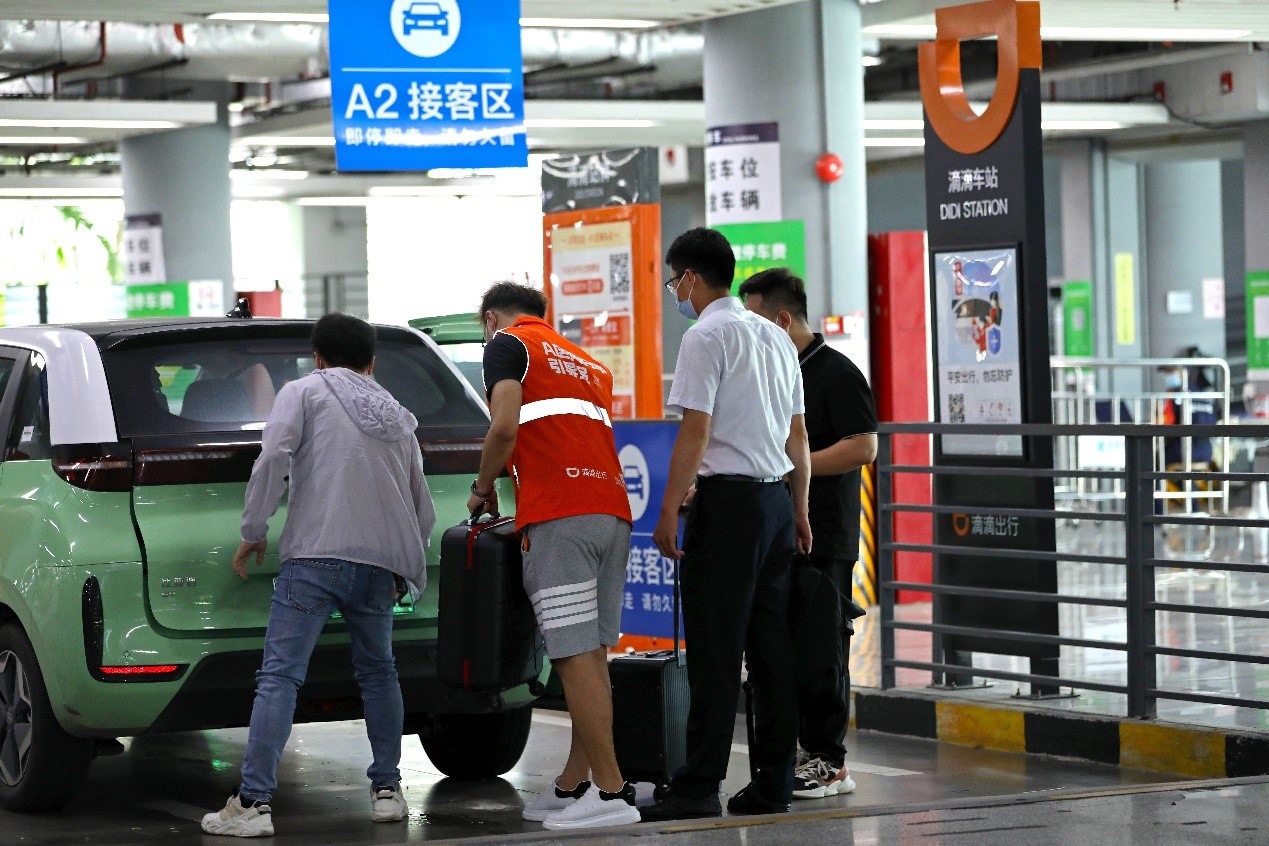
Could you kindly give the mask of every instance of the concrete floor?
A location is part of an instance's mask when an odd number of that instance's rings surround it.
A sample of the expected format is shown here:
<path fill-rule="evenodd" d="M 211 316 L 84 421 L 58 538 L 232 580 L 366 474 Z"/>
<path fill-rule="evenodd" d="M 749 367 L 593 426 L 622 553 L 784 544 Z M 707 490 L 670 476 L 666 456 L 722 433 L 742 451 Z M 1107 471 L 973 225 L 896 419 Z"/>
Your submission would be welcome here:
<path fill-rule="evenodd" d="M 849 736 L 850 762 L 859 789 L 850 796 L 795 803 L 798 820 L 787 816 L 770 826 L 747 818 L 721 821 L 739 828 L 662 825 L 593 840 L 607 843 L 630 836 L 723 843 L 781 843 L 812 838 L 834 843 L 1004 843 L 967 829 L 1017 829 L 1022 842 L 1038 842 L 1029 826 L 1044 825 L 1046 843 L 1175 843 L 1269 843 L 1265 788 L 1233 787 L 1228 791 L 1186 791 L 1185 809 L 1195 808 L 1206 838 L 1218 830 L 1241 840 L 1185 839 L 1199 834 L 1189 815 L 1172 812 L 1164 793 L 1105 799 L 1103 794 L 1159 788 L 1165 776 L 1034 756 L 983 751 L 867 732 Z M 368 821 L 369 795 L 364 775 L 369 748 L 360 722 L 301 726 L 293 734 L 283 765 L 274 808 L 275 844 L 380 844 L 464 839 L 551 842 L 562 839 L 520 819 L 522 805 L 549 785 L 563 759 L 569 735 L 568 717 L 558 712 L 537 712 L 527 751 L 515 769 L 502 779 L 462 783 L 443 778 L 432 766 L 415 738 L 407 737 L 402 767 L 411 813 L 408 823 L 376 825 Z M 236 784 L 246 730 L 226 730 L 135 739 L 123 755 L 96 760 L 79 799 L 59 815 L 23 816 L 0 811 L 0 843 L 45 846 L 69 844 L 224 843 L 233 841 L 201 835 L 197 822 L 205 812 L 219 808 Z M 732 794 L 748 780 L 743 725 L 738 719 L 732 766 L 723 792 Z M 1042 811 L 1015 807 L 1021 801 L 1068 796 L 1069 810 L 1047 802 Z M 1122 837 L 1109 837 L 1134 819 L 1136 825 Z M 1182 839 L 1167 840 L 1174 818 Z M 965 809 L 986 804 L 1000 807 L 971 813 Z M 1090 832 L 1105 829 L 1106 840 L 1092 838 Z M 1259 829 L 1241 833 L 1234 823 Z M 964 835 L 950 840 L 954 829 L 966 829 Z"/>

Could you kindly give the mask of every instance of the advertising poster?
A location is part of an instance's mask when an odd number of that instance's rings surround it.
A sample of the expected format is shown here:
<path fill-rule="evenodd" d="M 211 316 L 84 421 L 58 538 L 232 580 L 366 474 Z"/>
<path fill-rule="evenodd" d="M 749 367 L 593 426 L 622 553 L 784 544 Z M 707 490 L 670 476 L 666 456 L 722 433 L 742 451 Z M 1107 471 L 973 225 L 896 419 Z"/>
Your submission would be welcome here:
<path fill-rule="evenodd" d="M 552 233 L 552 266 L 553 310 L 557 330 L 567 338 L 585 349 L 613 374 L 613 416 L 619 420 L 634 417 L 635 381 L 634 328 L 632 281 L 632 232 L 629 220 L 555 229 Z"/>
<path fill-rule="evenodd" d="M 1135 265 L 1133 253 L 1117 253 L 1114 258 L 1115 281 L 1116 343 L 1120 345 L 1132 345 L 1136 343 L 1136 318 Z"/>
<path fill-rule="evenodd" d="M 1067 281 L 1062 287 L 1063 323 L 1064 338 L 1063 355 L 1075 357 L 1090 357 L 1094 355 L 1092 320 L 1092 283 L 1088 281 Z"/>
<path fill-rule="evenodd" d="M 780 153 L 778 123 L 744 124 L 714 127 L 707 131 L 705 156 L 707 225 L 712 226 L 726 223 L 778 221 L 782 216 Z"/>
<path fill-rule="evenodd" d="M 977 424 L 1017 424 L 1022 422 L 1022 394 L 1018 321 L 1017 250 L 1005 249 L 939 253 L 935 254 L 939 388 L 941 422 Z M 983 455 L 1022 456 L 1022 438 L 975 435 L 943 436 L 943 453 L 953 455 Z"/>
<path fill-rule="evenodd" d="M 733 295 L 740 284 L 756 273 L 774 267 L 785 267 L 805 280 L 805 249 L 804 226 L 803 221 L 771 221 L 773 222 L 723 224 L 716 227 L 730 242 L 736 257 L 736 268 Z"/>

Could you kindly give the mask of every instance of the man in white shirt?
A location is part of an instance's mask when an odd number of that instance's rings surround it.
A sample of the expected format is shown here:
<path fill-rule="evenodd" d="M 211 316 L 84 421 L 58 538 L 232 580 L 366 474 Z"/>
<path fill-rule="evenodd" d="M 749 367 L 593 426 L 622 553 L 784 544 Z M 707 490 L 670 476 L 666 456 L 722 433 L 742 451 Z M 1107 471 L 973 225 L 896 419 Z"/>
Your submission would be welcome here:
<path fill-rule="evenodd" d="M 801 375 L 795 345 L 778 326 L 749 311 L 730 292 L 736 263 L 731 246 L 719 232 L 698 227 L 676 238 L 666 256 L 673 275 L 666 283 L 684 317 L 700 320 L 684 335 L 668 405 L 683 416 L 673 453 L 655 540 L 663 555 L 681 561 L 680 571 L 691 700 L 687 731 L 687 763 L 643 814 L 644 821 L 722 815 L 717 790 L 726 773 L 744 659 L 754 691 L 755 745 L 750 751 L 754 780 L 727 802 L 731 813 L 771 813 L 789 810 L 798 727 L 796 688 L 787 619 L 792 555 L 809 553 L 812 540 L 808 514 L 810 466 Z M 682 547 L 678 543 L 678 513 L 693 487 Z"/>

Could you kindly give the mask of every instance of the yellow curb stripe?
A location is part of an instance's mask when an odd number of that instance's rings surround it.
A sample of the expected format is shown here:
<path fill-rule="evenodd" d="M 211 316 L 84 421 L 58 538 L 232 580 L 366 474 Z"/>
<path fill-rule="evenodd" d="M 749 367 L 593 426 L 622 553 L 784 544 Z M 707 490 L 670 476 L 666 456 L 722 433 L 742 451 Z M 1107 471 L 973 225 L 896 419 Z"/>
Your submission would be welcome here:
<path fill-rule="evenodd" d="M 1225 749 L 1226 739 L 1222 733 L 1199 731 L 1167 725 L 1125 722 L 1120 724 L 1120 766 L 1137 768 L 1201 778 L 1218 778 L 1226 775 Z"/>
<path fill-rule="evenodd" d="M 1025 714 L 1021 711 L 991 709 L 975 705 L 939 700 L 936 704 L 937 739 L 941 742 L 1002 751 L 1025 752 Z"/>

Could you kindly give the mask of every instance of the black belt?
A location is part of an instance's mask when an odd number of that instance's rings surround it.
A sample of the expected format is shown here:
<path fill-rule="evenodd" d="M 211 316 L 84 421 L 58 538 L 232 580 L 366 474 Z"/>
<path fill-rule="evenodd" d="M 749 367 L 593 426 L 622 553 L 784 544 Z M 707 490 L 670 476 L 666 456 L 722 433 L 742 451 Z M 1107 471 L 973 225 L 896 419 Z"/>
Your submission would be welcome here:
<path fill-rule="evenodd" d="M 698 486 L 705 483 L 724 482 L 758 484 L 764 485 L 781 483 L 785 481 L 784 476 L 762 477 L 757 477 L 735 474 L 714 474 L 706 476 L 697 476 L 697 482 Z"/>

